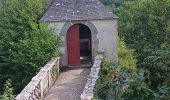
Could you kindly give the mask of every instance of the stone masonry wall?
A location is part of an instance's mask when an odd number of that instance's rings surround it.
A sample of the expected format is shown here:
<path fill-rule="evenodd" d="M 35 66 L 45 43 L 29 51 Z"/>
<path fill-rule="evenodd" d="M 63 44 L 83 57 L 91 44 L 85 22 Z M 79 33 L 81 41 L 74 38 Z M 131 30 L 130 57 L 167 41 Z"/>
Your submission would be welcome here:
<path fill-rule="evenodd" d="M 92 61 L 94 61 L 95 57 L 95 55 L 99 52 L 103 51 L 104 53 L 105 58 L 112 61 L 117 62 L 118 60 L 118 49 L 117 51 L 118 45 L 118 38 L 117 23 L 117 19 L 114 19 L 110 20 L 90 20 L 76 21 L 58 22 L 49 22 L 49 28 L 55 29 L 54 30 L 55 32 L 60 34 L 62 42 L 61 45 L 60 50 L 61 56 L 60 54 L 61 59 L 61 63 L 63 66 L 67 66 L 67 43 L 66 38 L 68 29 L 73 25 L 78 23 L 86 25 L 91 30 L 92 40 Z"/>
<path fill-rule="evenodd" d="M 103 58 L 103 54 L 98 54 L 95 58 L 95 60 L 92 67 L 91 68 L 90 77 L 88 79 L 83 92 L 80 97 L 81 99 L 82 100 L 91 100 L 93 97 L 93 93 L 96 83 L 97 80 L 99 76 L 101 62 Z"/>
<path fill-rule="evenodd" d="M 56 80 L 56 78 L 59 73 L 59 57 L 57 57 L 53 59 L 44 66 L 36 76 L 32 78 L 32 79 L 26 87 L 22 90 L 20 94 L 17 95 L 16 100 L 35 100 L 43 98 L 46 93 L 47 93 L 49 88 L 53 85 L 55 80 Z"/>

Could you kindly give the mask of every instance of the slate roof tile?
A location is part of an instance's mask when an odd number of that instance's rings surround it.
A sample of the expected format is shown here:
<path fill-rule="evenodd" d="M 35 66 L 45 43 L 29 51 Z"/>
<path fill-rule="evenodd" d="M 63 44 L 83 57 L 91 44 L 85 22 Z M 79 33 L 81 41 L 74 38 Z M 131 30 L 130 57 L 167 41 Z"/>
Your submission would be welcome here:
<path fill-rule="evenodd" d="M 40 20 L 41 21 L 48 21 L 46 22 L 55 21 L 62 21 L 79 20 L 84 20 L 101 19 L 111 19 L 116 18 L 118 17 L 106 8 L 105 7 L 99 0 L 55 0 L 49 7 L 47 11 L 44 15 Z"/>

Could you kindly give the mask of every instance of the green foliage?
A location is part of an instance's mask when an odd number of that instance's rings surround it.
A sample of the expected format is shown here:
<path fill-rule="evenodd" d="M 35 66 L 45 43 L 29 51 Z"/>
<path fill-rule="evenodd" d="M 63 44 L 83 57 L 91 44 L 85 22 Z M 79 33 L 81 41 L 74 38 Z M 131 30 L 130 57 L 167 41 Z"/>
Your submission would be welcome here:
<path fill-rule="evenodd" d="M 129 86 L 125 91 L 122 96 L 122 98 L 124 98 L 126 100 L 153 100 L 155 99 L 154 92 L 155 91 L 153 91 L 147 87 L 146 82 L 145 84 L 144 79 L 145 79 L 142 74 L 134 74 L 134 76 L 133 80 L 131 80 L 128 84 Z"/>
<path fill-rule="evenodd" d="M 112 83 L 111 78 L 109 78 L 101 73 L 100 77 L 97 81 L 97 82 L 94 93 L 95 93 L 95 98 L 106 99 L 109 92 L 110 87 Z"/>
<path fill-rule="evenodd" d="M 1 6 L 0 15 L 0 48 L 0 77 L 0 84 L 4 84 L 4 80 L 11 79 L 13 83 L 14 93 L 15 94 L 21 91 L 23 88 L 39 70 L 45 63 L 51 59 L 51 57 L 56 56 L 59 54 L 58 47 L 59 49 L 60 41 L 59 36 L 51 30 L 47 29 L 47 25 L 45 23 L 41 23 L 37 22 L 38 20 L 42 15 L 46 7 L 46 3 L 42 0 L 5 0 Z M 0 88 L 2 91 L 2 85 Z"/>
<path fill-rule="evenodd" d="M 136 69 L 135 60 L 133 57 L 133 52 L 132 50 L 127 48 L 122 40 L 121 42 L 120 40 L 119 53 L 119 58 L 120 62 L 117 64 L 113 64 L 113 62 L 109 62 L 105 60 L 102 63 L 101 67 L 101 71 L 100 76 L 97 82 L 97 84 L 95 90 L 95 98 L 105 100 L 149 100 L 168 100 L 169 98 L 170 88 L 168 88 L 168 81 L 167 84 L 163 83 L 163 85 L 159 84 L 159 86 L 157 90 L 152 90 L 148 85 L 146 82 L 146 78 L 145 71 L 143 70 L 138 70 Z M 160 52 L 160 53 L 166 55 L 166 57 L 169 57 L 165 54 L 168 52 Z M 168 78 L 167 75 L 166 78 Z M 127 59 L 127 63 L 126 61 Z"/>
<path fill-rule="evenodd" d="M 159 95 L 157 92 L 150 89 L 145 82 L 145 77 L 144 77 L 142 72 L 135 71 L 134 73 L 130 72 L 126 69 L 124 69 L 119 66 L 112 63 L 110 62 L 104 61 L 103 60 L 101 68 L 102 66 L 100 77 L 97 82 L 95 93 L 95 97 L 100 99 L 109 100 L 138 100 L 136 99 L 143 100 L 154 100 L 159 97 L 160 97 L 160 93 Z M 168 93 L 168 92 L 164 91 L 166 92 L 161 95 L 164 95 Z"/>
<path fill-rule="evenodd" d="M 143 67 L 145 67 L 144 59 L 151 54 L 151 53 L 160 48 L 162 44 L 167 43 L 168 43 L 169 34 L 168 27 L 169 18 L 168 11 L 170 3 L 168 0 L 135 0 L 137 1 L 129 2 L 124 2 L 124 4 L 120 7 L 118 11 L 119 12 L 118 14 L 120 17 L 119 23 L 119 27 L 120 37 L 123 38 L 124 38 L 124 40 L 129 47 L 135 50 L 135 55 L 137 58 L 138 62 L 138 66 Z"/>
<path fill-rule="evenodd" d="M 152 88 L 156 88 L 160 85 L 161 85 L 165 82 L 167 82 L 169 87 L 170 87 L 170 76 L 169 78 L 170 74 L 170 52 L 168 51 L 163 50 L 159 50 L 155 52 L 150 56 L 145 59 L 145 61 L 147 64 L 147 69 L 151 72 L 147 74 L 151 75 L 150 76 L 150 80 L 152 80 L 150 85 L 151 85 Z"/>
<path fill-rule="evenodd" d="M 5 90 L 3 94 L 4 95 L 0 95 L 0 100 L 14 100 L 13 90 L 12 85 L 12 81 L 9 79 L 8 79 L 5 84 L 4 86 L 4 90 Z"/>
<path fill-rule="evenodd" d="M 161 100 L 169 100 L 170 98 L 170 94 L 169 96 L 170 92 L 170 88 L 167 84 L 163 83 L 163 85 L 158 86 L 158 88 L 156 89 L 158 89 L 157 93 L 154 94 L 156 98 L 160 99 Z"/>
<path fill-rule="evenodd" d="M 119 79 L 115 82 L 113 84 L 117 82 L 121 84 L 115 84 L 114 88 L 115 87 L 122 87 L 121 81 L 125 80 L 129 86 L 122 94 L 122 89 L 116 89 L 115 93 L 115 99 L 119 100 L 122 99 L 122 95 L 125 100 L 137 100 L 135 99 L 144 100 L 169 100 L 170 88 L 170 77 L 169 79 L 170 73 L 170 53 L 169 55 L 170 49 L 170 40 L 169 42 L 170 34 L 170 0 L 113 0 L 113 3 L 107 4 L 106 5 L 110 5 L 110 9 L 111 7 L 114 12 L 116 9 L 116 12 L 119 17 L 119 35 L 121 39 L 123 39 L 128 47 L 131 48 L 130 51 L 126 48 L 125 50 L 121 49 L 123 45 L 120 45 L 119 50 L 119 66 L 116 72 L 116 77 Z M 142 69 L 143 76 L 139 74 L 141 73 L 136 69 L 132 72 L 136 73 L 129 73 L 129 70 L 133 70 L 133 67 L 137 61 L 138 69 Z M 128 52 L 132 52 L 132 48 L 135 54 L 129 55 Z M 127 77 L 122 76 L 123 73 L 127 74 Z M 136 60 L 132 61 L 134 55 Z M 108 91 L 113 91 L 113 88 Z M 132 81 L 126 81 L 131 79 Z M 112 72 L 115 74 L 115 71 Z"/>
<path fill-rule="evenodd" d="M 127 90 L 126 88 L 125 91 L 123 93 L 122 97 L 120 97 L 126 100 L 138 100 L 136 99 L 141 100 L 169 100 L 170 98 L 169 93 L 170 95 L 170 88 L 166 85 L 168 84 L 163 83 L 163 84 L 158 86 L 157 89 L 158 90 L 153 90 L 149 88 L 145 81 L 145 77 L 141 74 L 137 73 L 139 74 L 135 74 L 133 75 L 134 77 L 132 81 L 129 81 L 128 86 Z"/>
<path fill-rule="evenodd" d="M 119 44 L 119 48 L 118 52 L 120 67 L 121 67 L 126 70 L 130 72 L 135 72 L 137 70 L 136 67 L 136 60 L 133 56 L 133 50 L 126 47 L 125 43 L 122 41 L 120 41 Z"/>
<path fill-rule="evenodd" d="M 118 90 L 117 93 L 113 91 L 117 84 L 114 83 L 117 83 L 113 81 L 113 79 L 117 78 L 122 81 L 119 82 L 121 83 L 125 83 L 127 79 L 130 80 L 133 78 L 133 75 L 136 71 L 135 59 L 133 57 L 133 52 L 132 50 L 127 48 L 122 40 L 121 42 L 120 40 L 119 53 L 119 62 L 117 64 L 113 64 L 113 62 L 111 62 L 104 60 L 102 62 L 100 76 L 97 82 L 95 93 L 95 97 L 98 98 L 103 99 L 107 99 L 111 100 L 108 98 L 116 95 L 118 95 Z M 129 58 L 128 59 L 128 60 L 125 59 Z"/>
<path fill-rule="evenodd" d="M 169 63 L 170 57 L 170 53 L 169 55 L 170 49 L 170 40 L 169 42 L 170 34 L 170 5 L 170 1 L 168 0 L 127 0 L 120 4 L 122 5 L 117 8 L 117 12 L 120 18 L 119 21 L 119 33 L 120 37 L 124 40 L 128 47 L 129 47 L 134 50 L 134 54 L 137 60 L 137 64 L 138 68 L 140 68 L 144 69 L 145 82 L 153 91 L 158 92 L 158 86 L 163 87 L 164 87 L 164 83 L 167 83 L 167 87 L 170 87 L 170 83 L 169 78 L 170 74 L 170 61 Z"/>

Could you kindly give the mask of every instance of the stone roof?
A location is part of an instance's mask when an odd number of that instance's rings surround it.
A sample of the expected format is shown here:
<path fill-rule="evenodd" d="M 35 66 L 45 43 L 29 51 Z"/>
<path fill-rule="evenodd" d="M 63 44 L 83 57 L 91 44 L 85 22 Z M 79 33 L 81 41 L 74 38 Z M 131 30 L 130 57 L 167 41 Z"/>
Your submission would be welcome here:
<path fill-rule="evenodd" d="M 110 11 L 98 0 L 55 0 L 49 7 L 47 11 L 44 15 L 40 20 L 41 21 L 48 21 L 46 22 L 55 21 L 62 21 L 79 20 L 85 20 L 106 19 L 110 19 L 117 18 L 117 16 Z"/>

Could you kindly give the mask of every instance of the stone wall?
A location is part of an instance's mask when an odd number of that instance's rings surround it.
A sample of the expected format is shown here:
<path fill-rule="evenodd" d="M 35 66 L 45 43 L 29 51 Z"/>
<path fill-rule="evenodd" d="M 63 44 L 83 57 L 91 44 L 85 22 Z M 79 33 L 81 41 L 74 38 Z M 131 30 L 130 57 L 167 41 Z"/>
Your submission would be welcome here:
<path fill-rule="evenodd" d="M 67 22 L 50 22 L 49 24 L 49 28 L 55 29 L 53 30 L 57 33 L 60 33 L 61 39 L 62 41 L 60 49 L 61 57 L 61 63 L 63 66 L 67 66 L 67 61 L 68 63 L 67 58 L 68 60 L 67 55 L 67 42 L 66 40 L 67 32 L 72 25 L 80 23 L 80 24 L 84 24 L 85 25 L 90 29 L 92 38 L 92 44 L 95 44 L 93 45 L 92 46 L 92 60 L 94 61 L 95 56 L 98 50 L 98 41 L 97 36 L 98 32 L 94 24 L 92 23 L 90 22 L 92 21 L 71 21 Z"/>
<path fill-rule="evenodd" d="M 83 92 L 80 97 L 81 99 L 82 100 L 91 100 L 93 97 L 93 93 L 96 83 L 97 80 L 99 76 L 101 62 L 103 58 L 103 54 L 98 54 L 95 58 L 95 60 L 92 67 L 91 68 L 90 77 L 88 79 Z"/>
<path fill-rule="evenodd" d="M 36 76 L 32 78 L 32 79 L 26 87 L 22 90 L 20 94 L 17 95 L 16 100 L 35 100 L 43 98 L 44 96 L 48 91 L 48 90 L 54 83 L 58 74 L 59 74 L 59 57 L 57 57 L 53 59 L 44 66 Z"/>
<path fill-rule="evenodd" d="M 118 61 L 118 38 L 117 23 L 117 19 L 113 19 L 111 20 L 92 20 L 91 23 L 93 23 L 95 27 L 96 27 L 98 32 L 97 36 L 98 42 L 98 48 L 97 52 L 102 52 L 100 51 L 104 52 L 104 55 L 105 59 L 116 62 Z M 96 44 L 91 44 L 94 45 Z"/>
<path fill-rule="evenodd" d="M 97 53 L 98 52 L 103 51 L 104 53 L 105 58 L 112 61 L 117 62 L 118 60 L 118 55 L 117 50 L 118 40 L 117 23 L 117 19 L 113 19 L 111 20 L 92 20 L 76 21 L 58 22 L 50 22 L 49 24 L 49 28 L 51 28 L 58 33 L 60 33 L 61 38 L 62 40 L 62 44 L 60 48 L 61 58 L 61 63 L 63 66 L 67 66 L 67 41 L 66 37 L 68 29 L 73 25 L 78 23 L 86 25 L 91 31 L 92 37 L 92 59 L 94 62 L 95 56 Z"/>

